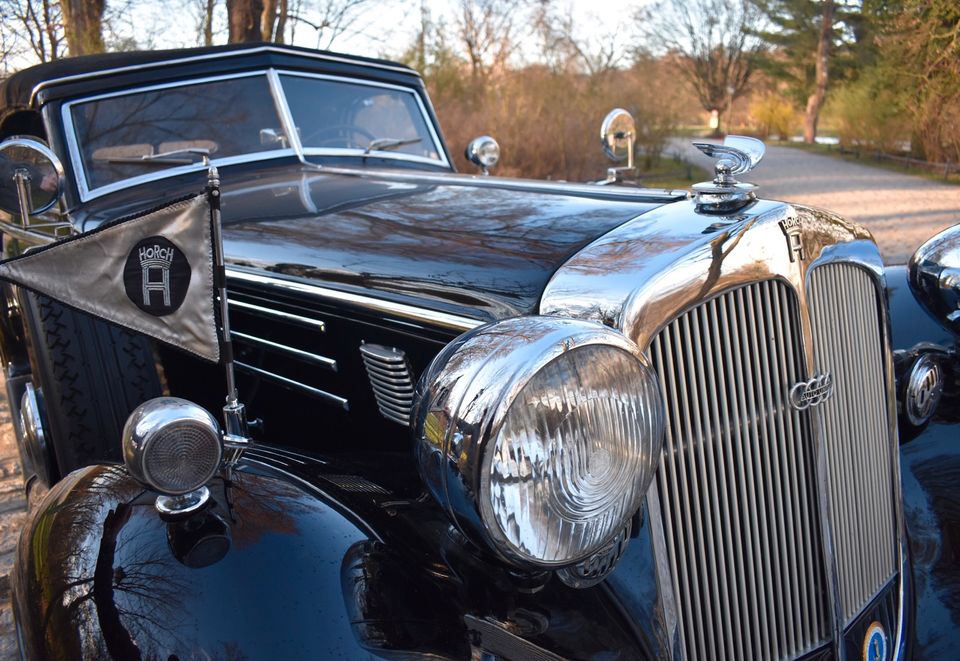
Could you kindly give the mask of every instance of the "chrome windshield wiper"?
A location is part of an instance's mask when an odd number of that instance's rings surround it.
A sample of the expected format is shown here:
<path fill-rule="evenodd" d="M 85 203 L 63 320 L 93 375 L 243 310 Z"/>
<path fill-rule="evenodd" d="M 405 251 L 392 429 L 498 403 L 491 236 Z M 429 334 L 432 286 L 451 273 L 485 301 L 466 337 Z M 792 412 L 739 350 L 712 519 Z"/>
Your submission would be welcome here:
<path fill-rule="evenodd" d="M 418 143 L 422 141 L 421 137 L 403 139 L 395 138 L 381 138 L 372 140 L 364 151 L 364 155 L 368 154 L 373 150 L 386 150 L 410 144 Z"/>
<path fill-rule="evenodd" d="M 210 150 L 205 148 L 188 148 L 153 154 L 145 154 L 138 157 L 118 157 L 105 159 L 108 163 L 141 164 L 147 165 L 151 164 L 164 165 L 187 165 L 195 163 L 195 160 L 191 158 L 175 158 L 182 155 L 197 155 L 201 156 L 204 165 L 209 165 L 210 157 Z"/>

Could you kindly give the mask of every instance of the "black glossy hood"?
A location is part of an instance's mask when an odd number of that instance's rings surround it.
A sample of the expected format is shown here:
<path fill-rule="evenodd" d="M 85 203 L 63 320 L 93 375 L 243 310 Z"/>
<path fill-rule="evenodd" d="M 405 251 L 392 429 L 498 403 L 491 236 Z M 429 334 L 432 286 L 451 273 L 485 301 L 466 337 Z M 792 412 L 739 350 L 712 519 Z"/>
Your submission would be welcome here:
<path fill-rule="evenodd" d="M 641 190 L 533 182 L 432 172 L 319 169 L 288 163 L 221 168 L 224 239 L 228 265 L 303 279 L 329 287 L 408 301 L 421 306 L 485 320 L 535 312 L 546 282 L 562 264 L 587 244 L 619 225 L 677 196 L 645 194 Z M 83 211 L 84 227 L 124 215 L 146 204 L 143 186 L 97 200 Z M 200 174 L 151 183 L 151 205 L 204 186 Z"/>
<path fill-rule="evenodd" d="M 223 209 L 227 260 L 232 264 L 318 281 L 328 285 L 414 297 L 432 308 L 432 304 L 478 318 L 501 318 L 535 311 L 547 280 L 566 260 L 597 237 L 660 204 L 648 201 L 604 200 L 508 187 L 470 185 L 461 176 L 449 180 L 433 175 L 423 181 L 309 172 L 290 177 L 290 173 L 261 178 L 256 184 L 224 180 Z"/>

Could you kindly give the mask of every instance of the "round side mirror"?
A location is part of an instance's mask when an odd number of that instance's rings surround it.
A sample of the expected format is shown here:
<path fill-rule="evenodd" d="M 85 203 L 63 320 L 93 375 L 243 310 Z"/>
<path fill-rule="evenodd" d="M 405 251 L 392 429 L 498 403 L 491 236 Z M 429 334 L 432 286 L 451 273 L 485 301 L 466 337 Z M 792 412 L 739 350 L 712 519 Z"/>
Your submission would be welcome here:
<path fill-rule="evenodd" d="M 23 137 L 12 137 L 0 143 L 0 209 L 13 214 L 38 214 L 47 211 L 57 203 L 63 191 L 63 168 L 60 161 L 48 146 L 38 139 Z"/>
<path fill-rule="evenodd" d="M 615 108 L 608 113 L 601 124 L 601 141 L 605 154 L 614 162 L 632 161 L 632 153 L 636 135 L 635 120 L 629 112 L 621 108 Z"/>
<path fill-rule="evenodd" d="M 498 162 L 500 157 L 500 149 L 499 145 L 495 139 L 489 136 L 481 136 L 472 140 L 468 145 L 466 149 L 465 155 L 468 160 L 481 168 L 482 173 L 485 175 L 489 174 L 489 170 L 495 166 Z"/>

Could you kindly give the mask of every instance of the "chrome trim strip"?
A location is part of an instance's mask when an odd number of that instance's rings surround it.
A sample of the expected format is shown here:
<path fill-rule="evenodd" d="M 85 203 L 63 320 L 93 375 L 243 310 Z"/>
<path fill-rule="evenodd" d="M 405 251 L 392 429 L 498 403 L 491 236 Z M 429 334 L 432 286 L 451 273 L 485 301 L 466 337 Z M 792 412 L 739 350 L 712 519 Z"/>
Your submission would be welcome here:
<path fill-rule="evenodd" d="M 314 319 L 278 310 L 257 305 L 240 300 L 231 298 L 227 300 L 231 307 L 236 307 L 242 310 L 248 310 L 254 313 L 274 317 L 286 321 L 309 326 L 316 329 L 320 332 L 325 332 L 325 321 Z"/>
<path fill-rule="evenodd" d="M 335 372 L 339 370 L 336 360 L 323 356 L 261 338 L 237 331 L 231 329 L 231 337 L 259 346 L 289 354 Z"/>
<path fill-rule="evenodd" d="M 325 401 L 335 404 L 345 411 L 349 411 L 349 404 L 347 399 L 294 380 L 239 361 L 235 361 L 235 365 L 238 369 L 246 371 L 286 386 L 306 392 Z"/>
<path fill-rule="evenodd" d="M 33 88 L 29 102 L 32 106 L 38 93 L 48 87 L 94 78 L 147 69 L 158 68 L 200 61 L 249 55 L 264 52 L 274 52 L 325 61 L 329 61 L 398 72 L 420 78 L 417 71 L 401 65 L 394 66 L 384 63 L 360 61 L 328 54 L 302 52 L 271 45 L 241 50 L 206 54 L 139 64 L 62 77 L 43 81 Z"/>
<path fill-rule="evenodd" d="M 261 273 L 253 273 L 232 268 L 227 268 L 227 276 L 238 281 L 305 294 L 318 298 L 350 304 L 372 312 L 394 315 L 403 319 L 415 321 L 428 326 L 439 327 L 463 332 L 482 325 L 484 321 L 395 302 L 341 291 L 302 282 L 268 276 Z"/>

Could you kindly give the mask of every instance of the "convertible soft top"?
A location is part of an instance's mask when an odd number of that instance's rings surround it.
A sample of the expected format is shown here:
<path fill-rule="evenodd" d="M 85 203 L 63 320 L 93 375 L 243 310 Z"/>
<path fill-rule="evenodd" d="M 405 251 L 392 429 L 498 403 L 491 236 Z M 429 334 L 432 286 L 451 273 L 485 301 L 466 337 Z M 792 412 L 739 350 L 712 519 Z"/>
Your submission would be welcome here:
<path fill-rule="evenodd" d="M 48 100 L 45 91 L 54 85 L 68 84 L 72 90 L 79 84 L 88 83 L 107 74 L 119 74 L 127 84 L 130 78 L 143 78 L 146 82 L 161 75 L 169 65 L 182 63 L 189 68 L 198 67 L 211 76 L 222 72 L 267 65 L 289 65 L 291 60 L 304 61 L 304 56 L 315 61 L 346 65 L 354 64 L 408 76 L 417 76 L 415 71 L 401 64 L 384 60 L 270 43 L 245 43 L 200 48 L 106 53 L 61 59 L 21 70 L 0 83 L 0 125 L 12 114 L 21 111 L 35 109 L 38 104 Z"/>

